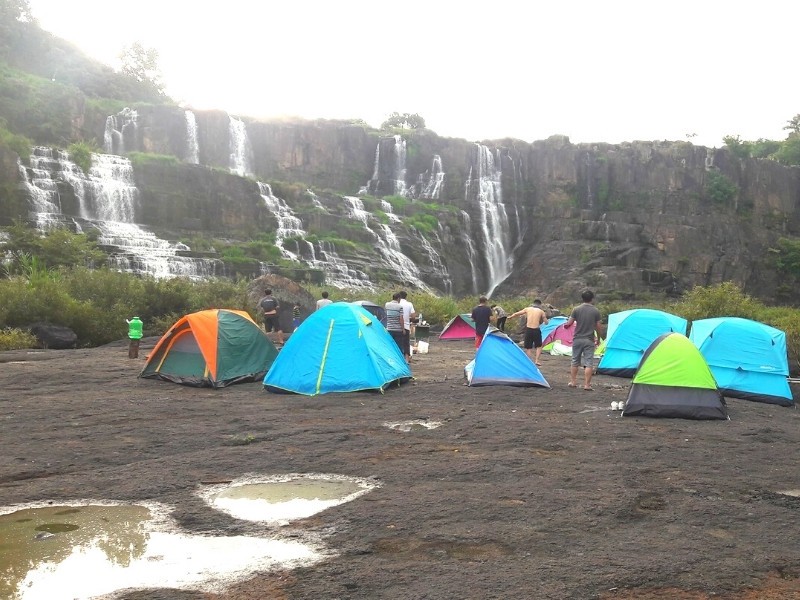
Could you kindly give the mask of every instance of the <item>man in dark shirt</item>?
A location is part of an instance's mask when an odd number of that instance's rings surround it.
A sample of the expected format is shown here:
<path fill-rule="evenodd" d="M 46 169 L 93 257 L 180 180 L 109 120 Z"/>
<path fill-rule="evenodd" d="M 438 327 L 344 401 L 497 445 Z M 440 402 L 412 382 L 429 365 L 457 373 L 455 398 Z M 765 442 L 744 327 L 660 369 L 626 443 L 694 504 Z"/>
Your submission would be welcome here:
<path fill-rule="evenodd" d="M 278 338 L 278 343 L 282 345 L 284 342 L 284 337 L 279 322 L 278 310 L 279 306 L 277 299 L 273 297 L 271 289 L 265 289 L 263 297 L 259 303 L 259 307 L 263 313 L 265 332 L 268 333 L 275 331 Z"/>
<path fill-rule="evenodd" d="M 493 313 L 492 309 L 487 305 L 488 299 L 484 296 L 479 297 L 479 305 L 473 308 L 471 315 L 471 317 L 475 323 L 475 348 L 477 349 L 480 345 L 490 323 Z"/>

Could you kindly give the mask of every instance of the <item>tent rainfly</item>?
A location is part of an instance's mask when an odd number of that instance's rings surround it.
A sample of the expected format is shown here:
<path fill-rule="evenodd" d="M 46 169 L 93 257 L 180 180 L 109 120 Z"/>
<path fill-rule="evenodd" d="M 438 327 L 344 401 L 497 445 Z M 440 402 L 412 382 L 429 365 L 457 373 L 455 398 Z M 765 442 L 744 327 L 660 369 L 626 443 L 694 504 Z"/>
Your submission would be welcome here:
<path fill-rule="evenodd" d="M 699 351 L 685 335 L 678 333 L 668 333 L 657 338 L 646 351 L 632 382 L 623 411 L 623 416 L 640 416 L 697 419 L 727 419 L 727 413 L 724 399 L 705 360 Z"/>
<path fill-rule="evenodd" d="M 536 386 L 550 388 L 549 384 L 536 366 L 522 349 L 505 334 L 491 325 L 477 351 L 474 359 L 465 368 L 465 376 L 470 387 L 480 386 L 503 385 L 522 387 L 531 387 Z"/>
<path fill-rule="evenodd" d="M 191 386 L 221 388 L 234 383 L 260 380 L 270 367 L 278 353 L 277 349 L 248 314 L 242 311 L 225 309 L 210 309 L 186 315 L 177 321 L 162 337 L 149 355 L 144 367 L 139 376 L 143 378 L 155 378 Z"/>

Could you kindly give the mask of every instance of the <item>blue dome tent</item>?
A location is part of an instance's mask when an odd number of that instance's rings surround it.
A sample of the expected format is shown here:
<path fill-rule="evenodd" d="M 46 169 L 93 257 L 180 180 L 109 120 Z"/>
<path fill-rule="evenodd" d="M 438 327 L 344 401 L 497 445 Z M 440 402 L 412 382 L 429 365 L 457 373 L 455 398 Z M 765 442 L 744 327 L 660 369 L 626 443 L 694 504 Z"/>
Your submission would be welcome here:
<path fill-rule="evenodd" d="M 398 346 L 374 315 L 356 304 L 338 302 L 326 306 L 310 315 L 286 343 L 263 380 L 264 388 L 271 392 L 286 392 L 312 396 L 334 392 L 348 392 L 369 390 L 382 391 L 393 382 L 401 383 L 411 378 L 411 372 Z"/>
<path fill-rule="evenodd" d="M 689 338 L 700 351 L 708 363 L 722 393 L 726 396 L 790 407 L 794 402 L 788 380 L 789 371 L 785 332 L 756 321 L 735 317 L 722 317 L 693 321 Z"/>
<path fill-rule="evenodd" d="M 469 386 L 479 386 L 502 385 L 525 387 L 537 386 L 550 388 L 549 384 L 534 363 L 520 347 L 501 331 L 490 326 L 478 349 L 474 360 L 465 367 L 465 375 Z"/>
<path fill-rule="evenodd" d="M 633 377 L 646 351 L 655 339 L 666 333 L 679 333 L 686 336 L 688 320 L 659 310 L 649 309 L 633 309 L 609 315 L 605 349 L 597 369 L 598 374 L 629 378 Z"/>

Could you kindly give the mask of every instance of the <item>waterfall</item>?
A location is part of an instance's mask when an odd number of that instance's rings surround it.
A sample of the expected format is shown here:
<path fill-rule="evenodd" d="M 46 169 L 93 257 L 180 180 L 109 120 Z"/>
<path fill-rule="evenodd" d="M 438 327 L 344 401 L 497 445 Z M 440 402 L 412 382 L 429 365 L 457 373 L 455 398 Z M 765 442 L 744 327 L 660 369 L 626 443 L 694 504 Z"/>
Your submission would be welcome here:
<path fill-rule="evenodd" d="M 441 157 L 438 155 L 434 155 L 431 168 L 427 175 L 427 182 L 425 182 L 422 173 L 420 176 L 420 189 L 418 197 L 432 200 L 439 199 L 441 190 L 444 183 L 445 175 L 443 170 Z"/>
<path fill-rule="evenodd" d="M 278 226 L 276 230 L 276 244 L 281 250 L 285 257 L 295 261 L 299 260 L 298 253 L 294 253 L 285 248 L 284 244 L 287 239 L 294 238 L 303 238 L 308 234 L 303 228 L 302 221 L 296 217 L 291 209 L 285 201 L 273 195 L 272 190 L 270 185 L 259 181 L 257 182 L 260 194 L 268 209 L 276 218 L 278 222 Z"/>
<path fill-rule="evenodd" d="M 471 232 L 472 228 L 470 215 L 466 212 L 462 210 L 460 212 L 463 225 L 461 232 L 461 239 L 465 246 L 468 260 L 470 265 L 472 278 L 472 290 L 473 294 L 477 294 L 479 289 L 478 280 L 478 274 L 476 264 L 476 253 L 472 239 Z"/>
<path fill-rule="evenodd" d="M 200 279 L 222 274 L 222 261 L 186 257 L 179 254 L 190 250 L 185 244 L 170 242 L 157 237 L 134 222 L 138 210 L 139 194 L 133 182 L 132 165 L 128 159 L 116 155 L 93 154 L 91 171 L 87 176 L 61 151 L 54 153 L 51 148 L 36 147 L 30 160 L 33 177 L 25 179 L 32 207 L 37 213 L 37 222 L 42 223 L 41 215 L 49 215 L 45 219 L 62 223 L 70 219 L 83 229 L 94 228 L 98 233 L 98 244 L 109 252 L 109 263 L 118 270 L 152 275 L 157 278 L 183 276 Z M 59 197 L 59 184 L 69 186 L 78 204 L 78 221 L 62 213 L 61 206 L 52 201 Z"/>
<path fill-rule="evenodd" d="M 388 225 L 378 223 L 377 231 L 370 228 L 369 223 L 372 216 L 364 207 L 362 199 L 346 195 L 344 199 L 348 206 L 348 217 L 361 222 L 366 230 L 370 233 L 375 241 L 377 249 L 386 265 L 396 273 L 403 283 L 407 283 L 430 293 L 432 289 L 420 279 L 420 273 L 415 263 L 403 253 L 397 236 Z"/>
<path fill-rule="evenodd" d="M 401 218 L 393 212 L 393 206 L 388 201 L 381 199 L 381 206 L 384 213 L 386 214 L 390 221 L 398 223 L 401 222 Z"/>
<path fill-rule="evenodd" d="M 127 107 L 115 115 L 107 116 L 104 133 L 104 152 L 107 154 L 114 154 L 121 155 L 137 149 L 137 141 L 138 115 L 137 111 Z"/>
<path fill-rule="evenodd" d="M 338 255 L 334 243 L 326 241 L 320 241 L 315 245 L 309 243 L 312 258 L 308 261 L 311 266 L 321 269 L 325 272 L 325 279 L 326 285 L 345 289 L 350 288 L 358 288 L 371 290 L 375 289 L 367 274 L 361 271 L 353 269 Z"/>
<path fill-rule="evenodd" d="M 473 162 L 466 185 L 466 200 L 477 204 L 481 233 L 484 242 L 487 270 L 487 296 L 491 296 L 496 287 L 511 273 L 513 265 L 513 257 L 510 252 L 509 223 L 505 207 L 502 200 L 501 170 L 489 148 L 480 144 L 475 144 Z"/>
<path fill-rule="evenodd" d="M 190 110 L 184 110 L 186 126 L 186 161 L 192 164 L 199 164 L 199 147 L 197 129 L 197 122 L 194 113 Z"/>
<path fill-rule="evenodd" d="M 244 122 L 234 116 L 229 116 L 229 138 L 230 160 L 229 165 L 230 171 L 241 176 L 247 176 L 252 174 L 251 165 L 251 159 L 252 151 Z"/>
<path fill-rule="evenodd" d="M 448 271 L 439 254 L 433 247 L 425 236 L 418 232 L 420 243 L 428 255 L 429 261 L 435 272 L 437 280 L 442 282 L 445 293 L 449 295 L 452 291 L 452 281 Z M 442 244 L 437 232 L 433 232 L 441 248 Z"/>
<path fill-rule="evenodd" d="M 391 137 L 381 138 L 378 143 L 376 150 L 373 175 L 369 182 L 360 190 L 358 194 L 408 196 L 409 192 L 405 181 L 406 171 L 406 142 L 399 134 Z"/>

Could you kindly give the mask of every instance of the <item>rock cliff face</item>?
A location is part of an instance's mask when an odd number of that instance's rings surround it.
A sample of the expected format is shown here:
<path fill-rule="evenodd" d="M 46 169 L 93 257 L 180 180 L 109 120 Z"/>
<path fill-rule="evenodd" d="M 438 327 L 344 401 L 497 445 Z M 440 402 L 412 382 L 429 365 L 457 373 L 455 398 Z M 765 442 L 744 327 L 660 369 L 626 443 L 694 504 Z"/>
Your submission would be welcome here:
<path fill-rule="evenodd" d="M 136 184 L 141 194 L 143 222 L 154 227 L 251 235 L 279 227 L 279 220 L 266 208 L 257 182 L 294 182 L 294 191 L 282 198 L 310 236 L 334 230 L 340 238 L 354 240 L 354 247 L 337 247 L 338 255 L 368 276 L 388 267 L 370 261 L 369 244 L 388 255 L 394 243 L 416 268 L 393 279 L 413 283 L 414 277 L 438 292 L 460 295 L 491 291 L 497 294 L 533 293 L 566 305 L 574 301 L 578 289 L 588 286 L 606 294 L 632 298 L 646 292 L 677 293 L 693 286 L 733 279 L 755 296 L 771 300 L 779 283 L 768 251 L 780 237 L 800 236 L 800 169 L 783 167 L 769 160 L 738 160 L 724 149 L 712 150 L 683 142 L 636 142 L 617 145 L 572 143 L 560 136 L 532 143 L 510 139 L 478 143 L 440 137 L 428 130 L 384 137 L 364 127 L 342 122 L 262 122 L 236 119 L 221 111 L 193 112 L 190 119 L 182 108 L 142 107 L 123 130 L 108 132 L 122 121 L 86 123 L 101 145 L 118 136 L 127 152 L 138 151 L 176 156 L 182 163 L 135 163 Z M 384 236 L 389 211 L 371 197 L 398 196 L 408 199 L 392 224 L 396 239 Z M 319 252 L 294 240 L 292 249 L 303 259 Z M 354 209 L 350 199 L 363 192 L 367 216 Z M 420 218 L 436 217 L 431 229 L 423 227 Z M 726 185 L 724 193 L 714 192 L 720 181 Z M 306 186 L 318 194 L 312 203 Z"/>

